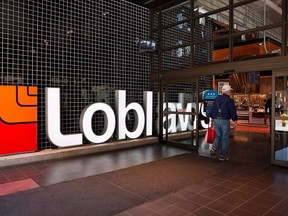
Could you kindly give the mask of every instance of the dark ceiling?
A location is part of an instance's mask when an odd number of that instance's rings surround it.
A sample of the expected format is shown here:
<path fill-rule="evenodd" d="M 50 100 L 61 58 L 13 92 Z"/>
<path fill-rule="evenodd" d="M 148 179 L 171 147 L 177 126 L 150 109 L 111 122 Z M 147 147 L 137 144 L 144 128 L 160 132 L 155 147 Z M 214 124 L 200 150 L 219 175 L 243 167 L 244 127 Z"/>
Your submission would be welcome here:
<path fill-rule="evenodd" d="M 152 9 L 164 4 L 174 1 L 176 0 L 127 0 L 125 1 L 131 2 L 138 5 L 142 6 L 146 8 Z"/>

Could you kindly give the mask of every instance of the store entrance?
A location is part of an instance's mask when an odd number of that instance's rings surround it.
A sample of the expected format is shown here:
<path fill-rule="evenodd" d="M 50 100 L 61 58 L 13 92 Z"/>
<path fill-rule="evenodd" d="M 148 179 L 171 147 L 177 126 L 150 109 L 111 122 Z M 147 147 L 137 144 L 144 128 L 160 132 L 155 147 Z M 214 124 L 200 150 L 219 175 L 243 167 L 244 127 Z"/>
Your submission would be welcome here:
<path fill-rule="evenodd" d="M 210 156 L 209 151 L 213 145 L 205 143 L 205 136 L 207 129 L 210 125 L 210 120 L 206 111 L 202 96 L 203 91 L 208 90 L 213 90 L 221 94 L 221 87 L 225 84 L 230 84 L 234 90 L 232 96 L 235 101 L 237 108 L 237 114 L 239 118 L 238 123 L 238 128 L 231 131 L 231 150 L 235 156 L 241 160 L 257 160 L 257 148 L 253 143 L 253 154 L 250 148 L 251 143 L 259 142 L 259 149 L 261 149 L 260 145 L 265 145 L 265 156 L 269 161 L 270 147 L 270 119 L 268 113 L 265 112 L 265 105 L 270 93 L 272 93 L 272 71 L 267 71 L 256 73 L 243 73 L 219 75 L 215 75 L 210 79 L 206 78 L 207 88 L 201 83 L 201 76 L 182 80 L 162 80 L 160 94 L 160 104 L 163 104 L 158 109 L 163 111 L 159 113 L 162 120 L 159 124 L 160 135 L 159 139 L 165 144 L 193 150 L 204 156 Z M 249 154 L 238 156 L 237 153 L 249 150 Z M 245 146 L 245 149 L 239 149 Z"/>
<path fill-rule="evenodd" d="M 231 158 L 236 158 L 240 162 L 245 160 L 254 161 L 260 161 L 274 164 L 288 167 L 288 107 L 287 103 L 288 99 L 288 72 L 284 70 L 277 70 L 253 73 L 240 73 L 223 76 L 213 76 L 211 88 L 221 94 L 221 87 L 225 84 L 229 84 L 233 87 L 233 92 L 232 96 L 237 107 L 237 114 L 239 118 L 237 129 L 231 131 Z M 165 144 L 193 150 L 201 154 L 202 149 L 205 157 L 205 151 L 209 157 L 209 148 L 211 148 L 211 144 L 207 144 L 204 139 L 206 131 L 210 124 L 208 115 L 204 111 L 204 104 L 201 98 L 202 88 L 199 92 L 199 81 L 200 77 L 194 77 L 184 80 L 162 80 L 160 91 L 159 104 L 158 111 L 162 110 L 159 114 L 161 120 L 158 129 L 160 133 L 159 139 Z M 240 79 L 243 83 L 239 84 Z M 245 83 L 246 87 L 242 88 Z"/>

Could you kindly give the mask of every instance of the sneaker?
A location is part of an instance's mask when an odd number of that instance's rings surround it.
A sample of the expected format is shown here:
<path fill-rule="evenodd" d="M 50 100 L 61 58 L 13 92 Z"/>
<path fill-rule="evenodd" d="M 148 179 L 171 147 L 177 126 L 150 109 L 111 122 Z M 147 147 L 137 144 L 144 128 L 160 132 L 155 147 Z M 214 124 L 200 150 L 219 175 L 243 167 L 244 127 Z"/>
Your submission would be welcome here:
<path fill-rule="evenodd" d="M 211 156 L 215 156 L 217 151 L 213 146 L 212 149 L 210 151 Z"/>
<path fill-rule="evenodd" d="M 220 155 L 219 160 L 221 161 L 225 161 L 229 160 L 229 158 L 224 156 Z"/>

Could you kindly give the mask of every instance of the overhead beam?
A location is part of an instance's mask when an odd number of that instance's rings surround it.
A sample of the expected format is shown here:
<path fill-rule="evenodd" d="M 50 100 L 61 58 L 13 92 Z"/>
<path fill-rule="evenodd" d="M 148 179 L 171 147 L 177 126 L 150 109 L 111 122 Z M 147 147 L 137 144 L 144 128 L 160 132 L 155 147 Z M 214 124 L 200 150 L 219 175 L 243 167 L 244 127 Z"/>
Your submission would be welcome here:
<path fill-rule="evenodd" d="M 261 1 L 265 1 L 267 5 L 278 13 L 282 15 L 282 11 L 281 7 L 280 7 L 276 4 L 270 0 L 263 0 Z"/>

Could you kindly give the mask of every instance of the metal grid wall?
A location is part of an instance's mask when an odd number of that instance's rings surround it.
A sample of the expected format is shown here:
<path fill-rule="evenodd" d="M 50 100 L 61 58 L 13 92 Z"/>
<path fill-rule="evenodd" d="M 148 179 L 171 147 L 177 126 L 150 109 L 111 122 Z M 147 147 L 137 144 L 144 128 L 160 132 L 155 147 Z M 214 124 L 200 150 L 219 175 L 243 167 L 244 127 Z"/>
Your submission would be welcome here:
<path fill-rule="evenodd" d="M 206 64 L 209 62 L 213 62 L 213 55 L 214 47 L 214 43 L 213 41 L 211 42 L 207 42 L 195 45 L 194 50 L 195 53 L 194 58 L 194 65 L 201 65 Z M 213 23 L 211 19 L 205 19 L 205 24 L 199 24 L 195 25 L 194 34 L 194 39 L 195 41 L 199 41 L 206 38 L 212 37 L 213 33 Z"/>
<path fill-rule="evenodd" d="M 166 71 L 177 70 L 183 68 L 191 68 L 191 50 L 189 45 L 191 37 L 190 20 L 189 22 L 191 11 L 189 2 L 185 4 L 168 9 L 161 12 L 155 10 L 152 15 L 152 25 L 154 30 L 153 34 L 153 38 L 158 40 L 160 34 L 161 36 L 161 45 L 165 52 L 153 54 L 153 62 L 152 66 L 153 72 L 159 72 L 160 62 L 162 63 L 161 67 L 161 71 Z M 214 42 L 207 42 L 194 46 L 194 65 L 201 65 L 213 61 Z M 201 20 L 201 24 L 197 19 L 194 24 L 194 40 L 199 41 L 213 36 L 213 26 L 212 19 L 205 19 Z M 170 87 L 169 102 L 178 102 L 178 93 L 186 93 L 191 96 L 196 93 L 196 89 L 191 87 L 193 84 L 184 84 L 171 85 Z M 208 89 L 213 89 L 213 76 L 199 76 L 198 82 L 199 86 L 199 93 L 200 93 Z M 159 85 L 154 85 L 154 91 L 158 91 Z M 162 23 L 159 23 L 159 16 L 162 15 Z M 162 34 L 160 33 L 161 29 L 156 28 L 163 25 Z M 201 102 L 202 94 L 197 95 Z M 181 22 L 180 24 L 176 24 L 177 22 Z M 192 97 L 187 101 L 192 100 Z"/>
<path fill-rule="evenodd" d="M 164 29 L 162 35 L 163 33 L 162 38 L 163 42 L 162 43 L 163 48 L 168 48 L 172 46 L 182 45 L 183 44 L 188 44 L 189 46 L 190 40 L 190 36 L 191 38 L 190 31 L 190 22 L 185 22 L 185 23 L 177 25 L 167 29 Z"/>
<path fill-rule="evenodd" d="M 45 130 L 45 87 L 61 87 L 61 127 L 62 133 L 80 133 L 79 120 L 81 112 L 86 105 L 100 101 L 108 103 L 113 109 L 115 104 L 114 95 L 114 90 L 127 90 L 127 104 L 133 102 L 143 103 L 143 90 L 149 90 L 149 58 L 147 54 L 138 52 L 138 42 L 140 38 L 149 38 L 149 10 L 122 0 L 73 1 L 65 0 L 61 1 L 11 0 L 3 0 L 0 4 L 0 25 L 1 29 L 0 38 L 1 43 L 0 84 L 5 85 L 38 86 L 38 140 L 39 150 L 56 147 L 47 141 Z M 102 131 L 103 117 L 96 113 L 93 122 L 96 134 Z M 129 129 L 133 127 L 133 116 L 129 114 L 131 119 L 127 119 Z"/>
<path fill-rule="evenodd" d="M 191 11 L 190 9 L 190 5 L 188 2 L 187 4 L 181 5 L 176 7 L 170 8 L 166 10 L 162 11 L 162 21 L 161 25 L 165 27 L 166 26 L 170 25 L 178 21 L 187 20 L 191 19 L 190 18 Z"/>
<path fill-rule="evenodd" d="M 191 37 L 190 20 L 191 10 L 189 2 L 184 3 L 184 4 L 161 11 L 153 11 L 152 16 L 153 38 L 157 41 L 161 41 L 160 48 L 165 51 L 153 55 L 152 72 L 158 72 L 160 67 L 162 71 L 168 71 L 192 67 L 191 66 L 191 54 L 190 43 Z M 209 62 L 213 62 L 213 58 L 214 42 L 209 42 L 207 43 L 199 44 L 194 46 L 194 65 L 201 65 Z M 213 24 L 211 19 L 204 18 L 200 20 L 195 20 L 194 34 L 193 40 L 196 41 L 202 40 L 208 37 L 209 38 L 213 36 Z M 160 25 L 164 29 L 157 29 Z M 161 16 L 161 24 L 160 22 L 159 16 Z M 180 21 L 182 23 L 175 24 Z M 159 39 L 159 35 L 161 35 L 161 39 Z"/>

